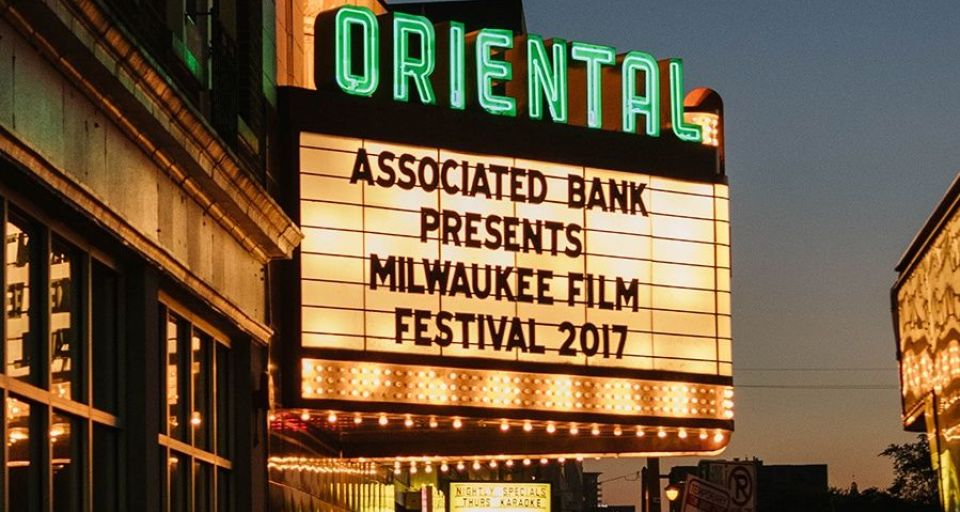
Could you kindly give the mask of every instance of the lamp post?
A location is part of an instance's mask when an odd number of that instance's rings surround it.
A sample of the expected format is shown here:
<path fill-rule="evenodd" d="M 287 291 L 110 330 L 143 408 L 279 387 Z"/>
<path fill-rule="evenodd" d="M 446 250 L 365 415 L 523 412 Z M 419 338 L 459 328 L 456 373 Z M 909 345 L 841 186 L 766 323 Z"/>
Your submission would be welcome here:
<path fill-rule="evenodd" d="M 682 489 L 682 484 L 675 483 L 671 483 L 666 487 L 664 491 L 667 498 L 670 503 L 670 508 L 671 512 L 676 511 L 678 506 L 677 499 L 680 497 Z"/>
<path fill-rule="evenodd" d="M 660 474 L 659 458 L 648 458 L 646 466 L 641 469 L 641 512 L 662 512 L 662 504 L 660 496 L 660 480 L 670 480 L 670 474 Z M 671 483 L 664 489 L 664 493 L 669 503 L 669 510 L 672 512 L 676 510 L 679 505 L 678 499 L 682 495 L 683 487 L 681 483 Z"/>

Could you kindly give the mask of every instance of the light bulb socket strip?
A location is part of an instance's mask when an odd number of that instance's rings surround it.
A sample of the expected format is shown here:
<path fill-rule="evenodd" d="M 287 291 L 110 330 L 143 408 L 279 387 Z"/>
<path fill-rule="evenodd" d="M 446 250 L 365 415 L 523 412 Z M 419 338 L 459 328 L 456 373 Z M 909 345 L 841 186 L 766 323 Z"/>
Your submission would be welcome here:
<path fill-rule="evenodd" d="M 345 459 L 394 460 L 398 457 L 425 460 L 438 465 L 461 458 L 471 461 L 485 459 L 487 464 L 492 460 L 522 462 L 522 458 L 559 457 L 570 459 L 580 456 L 611 456 L 665 454 L 710 454 L 719 452 L 728 443 L 730 428 L 713 425 L 689 426 L 620 423 L 614 424 L 527 419 L 456 417 L 391 413 L 292 409 L 270 411 L 270 429 L 288 436 L 300 433 L 325 432 L 343 442 L 339 449 Z M 557 451 L 561 446 L 566 450 L 577 450 L 573 453 Z M 329 422 L 330 417 L 337 417 L 337 422 Z"/>

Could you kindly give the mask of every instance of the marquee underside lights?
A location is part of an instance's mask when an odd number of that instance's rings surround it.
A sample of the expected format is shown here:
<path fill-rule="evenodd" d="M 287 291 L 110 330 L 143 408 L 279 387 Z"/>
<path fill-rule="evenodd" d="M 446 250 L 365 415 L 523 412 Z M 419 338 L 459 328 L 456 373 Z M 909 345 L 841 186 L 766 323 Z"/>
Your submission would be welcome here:
<path fill-rule="evenodd" d="M 323 438 L 337 441 L 339 458 L 346 460 L 429 464 L 440 466 L 445 463 L 488 464 L 491 460 L 508 467 L 530 459 L 550 461 L 558 461 L 610 455 L 653 454 L 717 454 L 728 442 L 730 432 L 727 428 L 707 425 L 699 426 L 669 426 L 650 424 L 639 418 L 615 424 L 537 419 L 477 418 L 398 413 L 338 411 L 338 423 L 324 421 L 330 411 L 304 415 L 300 409 L 274 411 L 270 416 L 271 429 L 288 439 L 309 444 L 318 432 L 323 432 Z"/>

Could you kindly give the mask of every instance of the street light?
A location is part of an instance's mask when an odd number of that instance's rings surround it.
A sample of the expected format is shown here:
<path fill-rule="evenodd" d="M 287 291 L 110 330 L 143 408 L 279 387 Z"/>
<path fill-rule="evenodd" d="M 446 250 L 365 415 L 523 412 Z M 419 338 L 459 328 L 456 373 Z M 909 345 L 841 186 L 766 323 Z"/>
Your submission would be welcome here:
<path fill-rule="evenodd" d="M 674 483 L 672 483 L 665 488 L 665 494 L 667 498 L 670 502 L 674 502 L 680 495 L 681 489 L 679 485 Z"/>

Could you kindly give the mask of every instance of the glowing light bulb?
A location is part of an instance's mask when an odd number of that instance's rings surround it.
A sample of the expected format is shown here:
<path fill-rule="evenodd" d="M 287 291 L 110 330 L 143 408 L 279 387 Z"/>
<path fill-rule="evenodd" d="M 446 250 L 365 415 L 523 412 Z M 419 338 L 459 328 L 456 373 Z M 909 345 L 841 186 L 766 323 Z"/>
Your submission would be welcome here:
<path fill-rule="evenodd" d="M 569 431 L 571 435 L 575 435 L 579 434 L 579 427 L 574 423 L 570 425 Z"/>
<path fill-rule="evenodd" d="M 441 464 L 440 468 L 441 472 L 445 473 L 448 472 L 449 468 L 449 466 L 445 462 Z"/>
<path fill-rule="evenodd" d="M 594 424 L 591 430 L 591 434 L 595 436 L 599 435 L 600 434 L 600 430 L 598 426 L 595 424 Z"/>
<path fill-rule="evenodd" d="M 353 420 L 354 424 L 358 425 L 362 423 L 362 416 L 358 415 L 355 415 Z"/>
<path fill-rule="evenodd" d="M 475 470 L 479 470 L 481 467 L 479 461 L 475 461 L 472 466 L 473 469 Z"/>
<path fill-rule="evenodd" d="M 664 438 L 668 435 L 667 434 L 664 430 L 660 429 L 657 434 L 659 438 Z"/>
<path fill-rule="evenodd" d="M 432 428 L 436 428 L 438 427 L 438 423 L 436 419 L 432 417 L 429 420 L 429 427 Z"/>
<path fill-rule="evenodd" d="M 549 461 L 548 460 L 547 458 L 541 458 L 540 460 L 540 464 L 543 465 L 547 465 Z"/>
<path fill-rule="evenodd" d="M 404 422 L 404 426 L 408 428 L 412 427 L 414 424 L 414 423 L 411 417 L 409 415 L 405 418 Z"/>
<path fill-rule="evenodd" d="M 432 466 L 428 464 L 427 464 L 424 469 L 427 474 L 432 473 Z"/>
<path fill-rule="evenodd" d="M 305 411 L 304 410 L 301 414 L 300 419 L 305 422 L 310 420 L 310 416 L 309 412 Z"/>
<path fill-rule="evenodd" d="M 555 432 L 556 430 L 556 426 L 552 423 L 548 423 L 546 427 L 546 432 L 551 434 Z"/>
<path fill-rule="evenodd" d="M 699 439 L 701 440 L 705 440 L 708 438 L 708 434 L 704 431 L 701 431 L 699 435 Z"/>
<path fill-rule="evenodd" d="M 388 424 L 388 420 L 386 416 L 387 415 L 380 415 L 378 422 L 380 426 L 385 426 Z"/>
<path fill-rule="evenodd" d="M 327 417 L 327 421 L 330 423 L 336 423 L 338 419 L 336 413 L 332 412 L 330 412 Z"/>
<path fill-rule="evenodd" d="M 619 425 L 615 426 L 615 427 L 613 432 L 615 436 L 621 436 L 622 434 L 622 430 L 620 426 Z"/>
<path fill-rule="evenodd" d="M 714 436 L 714 441 L 718 443 L 722 442 L 724 439 L 724 434 L 720 432 L 717 432 Z"/>
<path fill-rule="evenodd" d="M 506 459 L 505 465 L 508 467 L 512 467 L 514 466 L 514 462 L 512 459 L 508 459 L 507 461 Z"/>
<path fill-rule="evenodd" d="M 685 429 L 680 429 L 678 432 L 678 437 L 681 439 L 686 439 L 687 437 L 687 433 Z"/>
<path fill-rule="evenodd" d="M 463 425 L 462 420 L 459 418 L 455 418 L 452 425 L 454 429 L 460 429 Z"/>
<path fill-rule="evenodd" d="M 465 465 L 462 461 L 457 463 L 456 469 L 459 471 L 463 471 L 465 469 Z"/>
<path fill-rule="evenodd" d="M 640 427 L 637 427 L 636 432 L 636 436 L 639 437 L 643 437 L 645 434 L 644 430 Z"/>
<path fill-rule="evenodd" d="M 502 420 L 500 424 L 500 430 L 505 432 L 509 430 L 510 426 L 508 422 L 506 420 Z"/>
<path fill-rule="evenodd" d="M 525 421 L 523 425 L 523 429 L 525 432 L 529 432 L 533 430 L 532 424 L 528 421 Z"/>
<path fill-rule="evenodd" d="M 491 460 L 489 463 L 490 468 L 497 468 L 498 466 L 498 464 L 496 460 Z"/>
<path fill-rule="evenodd" d="M 530 459 L 526 458 L 522 460 L 522 464 L 525 466 L 530 466 L 532 462 L 531 461 Z"/>

